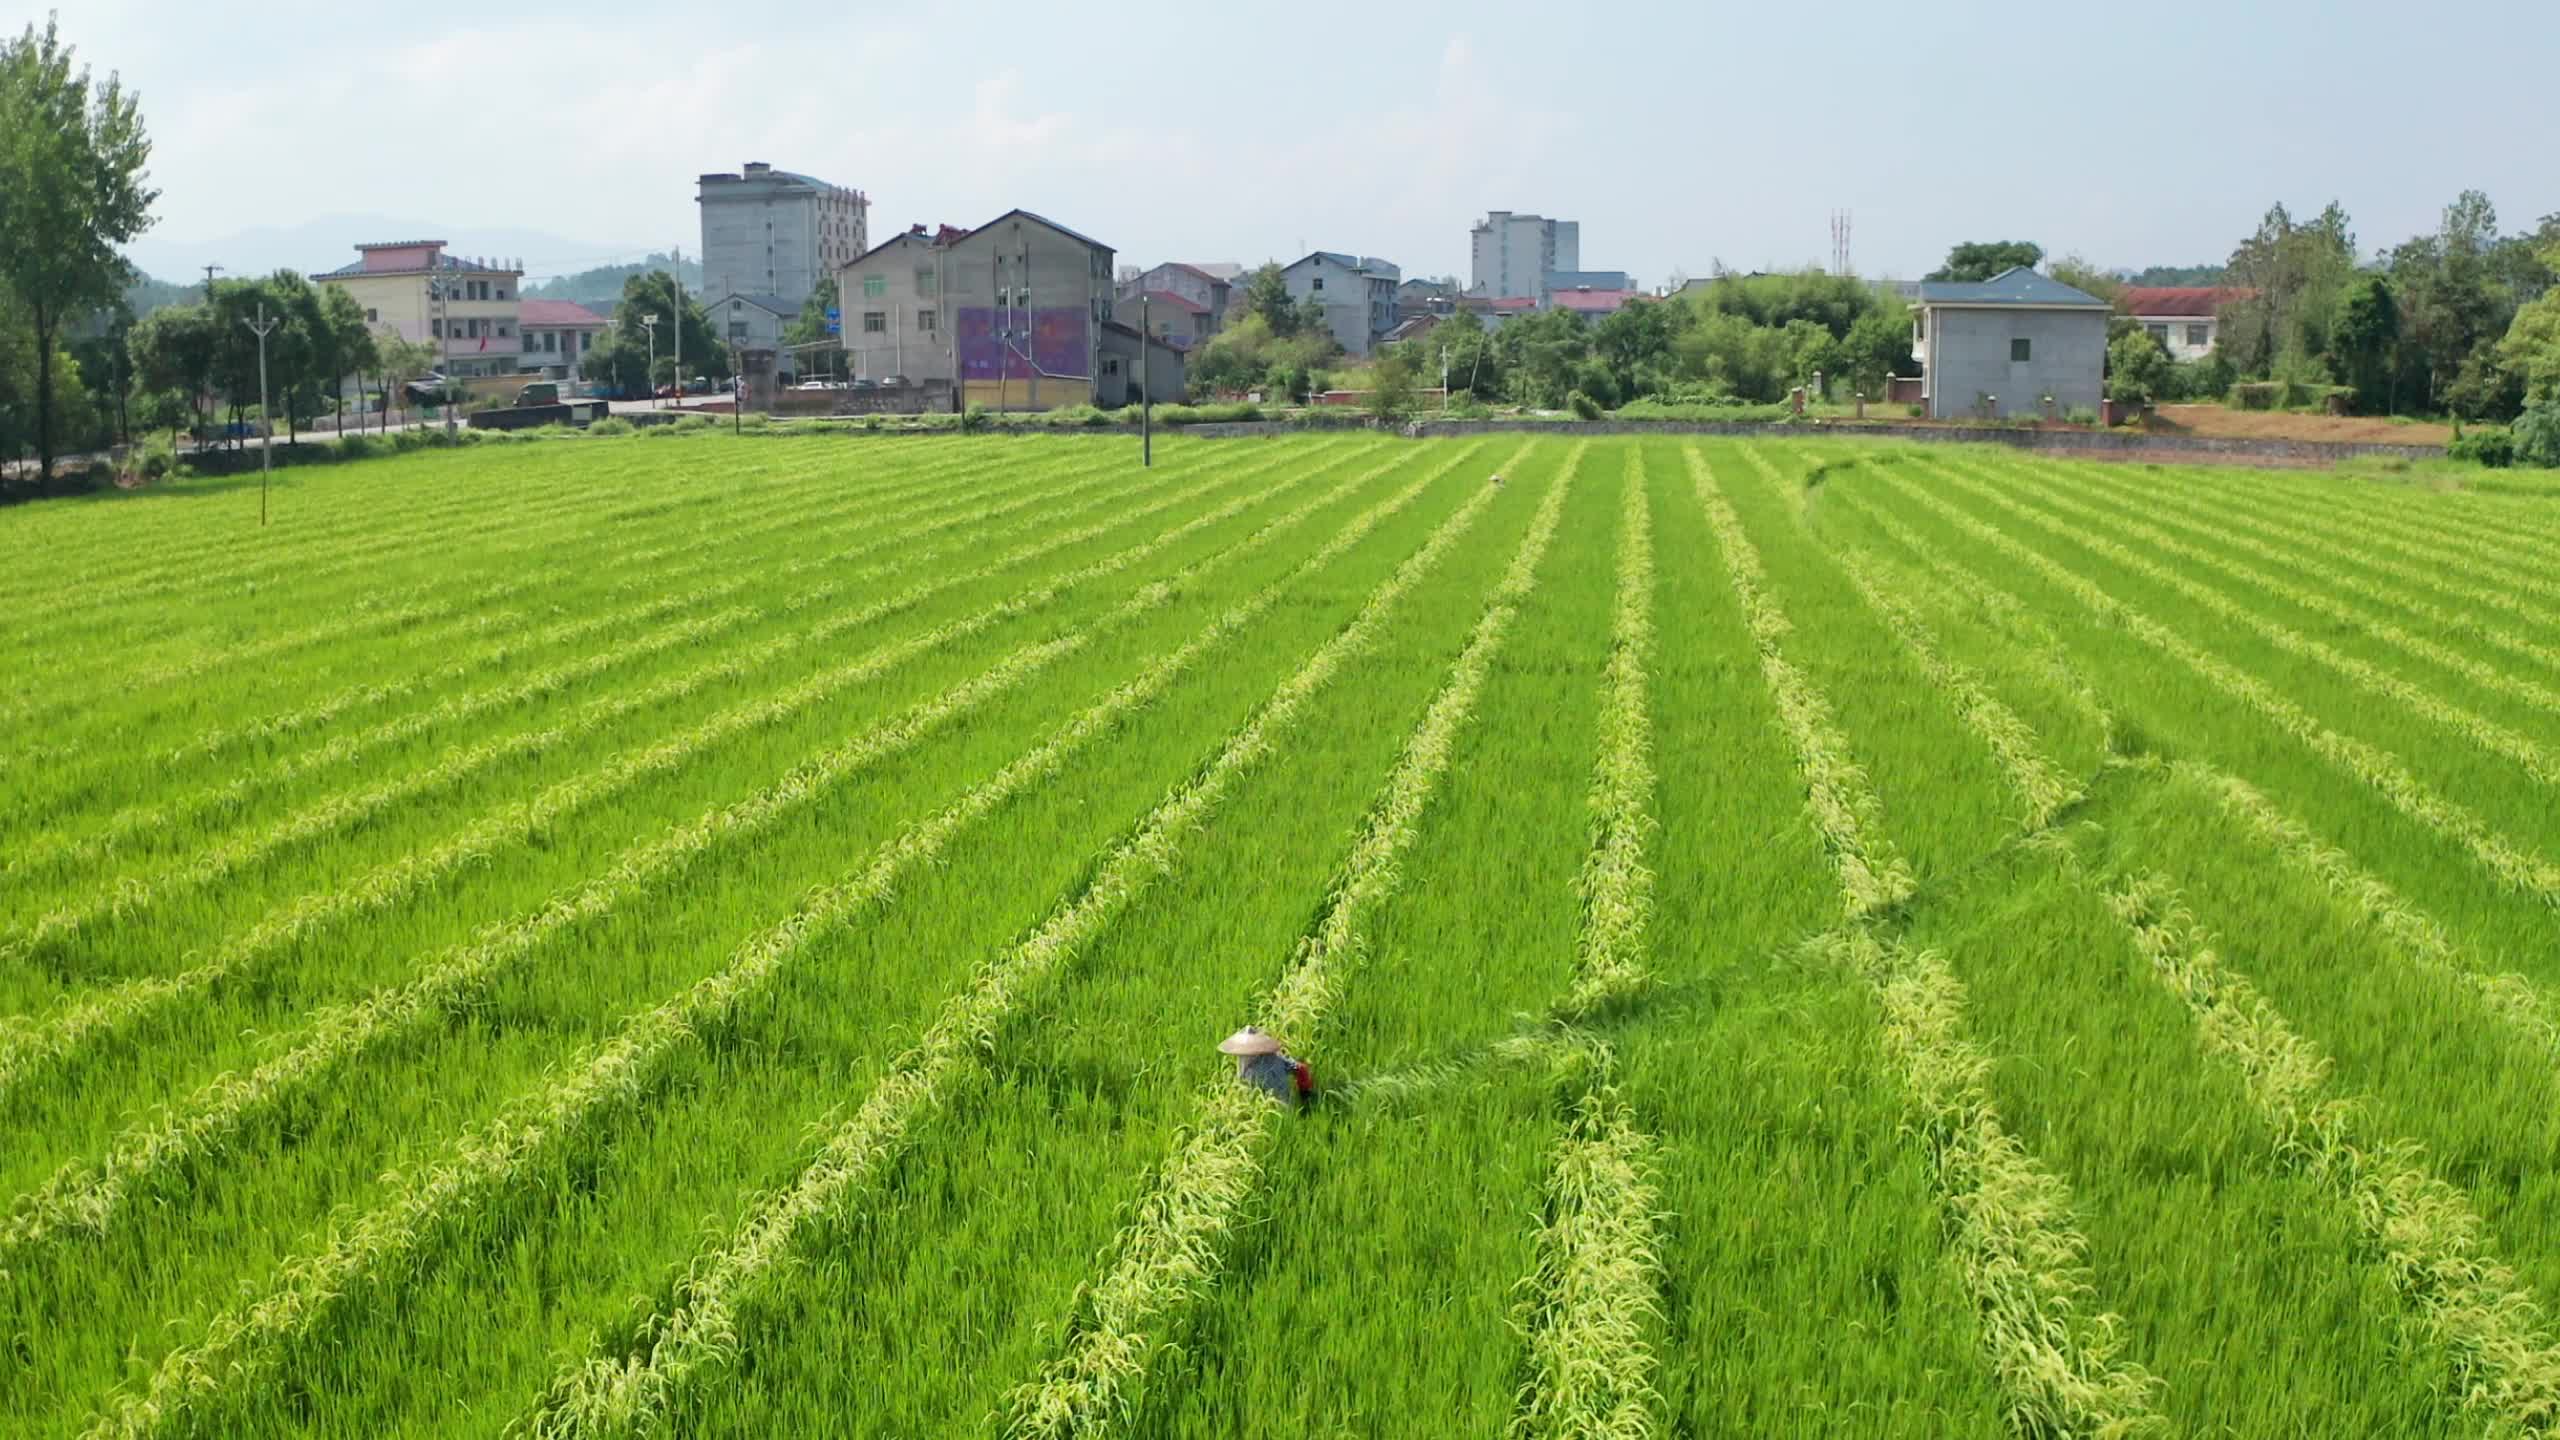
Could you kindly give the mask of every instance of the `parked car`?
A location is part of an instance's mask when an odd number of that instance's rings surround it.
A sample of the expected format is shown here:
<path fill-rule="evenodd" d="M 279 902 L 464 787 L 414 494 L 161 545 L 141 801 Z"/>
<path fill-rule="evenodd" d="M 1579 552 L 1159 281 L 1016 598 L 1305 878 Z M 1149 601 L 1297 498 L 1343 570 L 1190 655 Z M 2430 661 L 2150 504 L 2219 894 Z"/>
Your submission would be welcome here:
<path fill-rule="evenodd" d="M 520 388 L 515 397 L 514 404 L 519 407 L 553 406 L 561 403 L 558 384 L 554 382 L 544 381 L 527 384 Z"/>

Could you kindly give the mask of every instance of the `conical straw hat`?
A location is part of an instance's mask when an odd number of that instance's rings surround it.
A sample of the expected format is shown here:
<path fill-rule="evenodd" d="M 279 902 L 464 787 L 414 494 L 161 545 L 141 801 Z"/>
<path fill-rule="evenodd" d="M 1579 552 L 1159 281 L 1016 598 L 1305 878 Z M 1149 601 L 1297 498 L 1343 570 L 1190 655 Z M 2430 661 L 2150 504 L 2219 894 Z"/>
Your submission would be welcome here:
<path fill-rule="evenodd" d="M 1218 1048 L 1222 1053 L 1234 1056 L 1241 1056 L 1280 1053 L 1282 1047 L 1276 1038 L 1252 1026 L 1247 1026 L 1221 1042 Z"/>

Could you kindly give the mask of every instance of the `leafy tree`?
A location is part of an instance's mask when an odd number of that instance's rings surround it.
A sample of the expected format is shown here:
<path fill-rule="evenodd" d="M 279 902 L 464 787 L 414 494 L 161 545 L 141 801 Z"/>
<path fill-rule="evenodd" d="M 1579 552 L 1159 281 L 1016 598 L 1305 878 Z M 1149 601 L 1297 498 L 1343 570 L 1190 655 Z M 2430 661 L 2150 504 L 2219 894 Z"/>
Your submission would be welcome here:
<path fill-rule="evenodd" d="M 2120 403 L 2135 403 L 2168 398 L 2175 380 L 2174 363 L 2164 344 L 2149 332 L 2138 327 L 2113 339 L 2108 350 L 2107 395 Z"/>
<path fill-rule="evenodd" d="M 317 287 L 321 310 L 320 319 L 326 339 L 326 375 L 344 412 L 344 379 L 351 374 L 358 380 L 358 399 L 360 407 L 364 392 L 363 377 L 377 369 L 380 361 L 378 338 L 365 320 L 363 308 L 351 293 L 334 284 Z"/>
<path fill-rule="evenodd" d="M 174 431 L 182 415 L 193 429 L 201 432 L 212 393 L 214 367 L 219 341 L 218 318 L 209 306 L 196 304 L 162 308 L 140 318 L 127 337 L 127 349 L 134 377 L 141 388 L 158 399 L 155 410 L 169 420 Z"/>
<path fill-rule="evenodd" d="M 709 315 L 694 294 L 685 294 L 679 322 L 674 279 L 662 270 L 633 275 L 625 283 L 623 296 L 616 308 L 614 330 L 580 363 L 587 374 L 625 393 L 645 393 L 663 377 L 673 377 L 680 323 L 685 373 L 725 380 L 730 370 L 726 344 L 716 334 Z M 658 316 L 655 341 L 658 375 L 650 375 L 651 338 L 643 317 Z"/>
<path fill-rule="evenodd" d="M 34 358 L 34 441 L 40 457 L 40 478 L 50 480 L 53 463 L 58 349 L 65 325 L 87 309 L 115 301 L 130 272 L 116 249 L 145 229 L 156 192 L 142 183 L 150 147 L 133 100 L 115 75 L 94 84 L 86 67 L 73 74 L 71 49 L 61 44 L 51 18 L 40 33 L 31 24 L 16 41 L 0 43 L 0 283 L 13 295 L 30 337 Z"/>
<path fill-rule="evenodd" d="M 2359 410 L 2369 414 L 2388 413 L 2393 409 L 2399 305 L 2387 276 L 2367 273 L 2354 280 L 2341 295 L 2331 328 L 2333 369 L 2341 382 L 2355 388 Z"/>
<path fill-rule="evenodd" d="M 1411 415 L 1416 403 L 1418 361 L 1407 345 L 1394 345 L 1383 348 L 1372 367 L 1368 409 L 1373 416 L 1383 421 L 1399 421 Z"/>
<path fill-rule="evenodd" d="M 1262 319 L 1272 336 L 1281 339 L 1293 338 L 1300 331 L 1302 317 L 1290 296 L 1282 268 L 1275 262 L 1266 262 L 1247 277 L 1244 288 L 1245 306 L 1249 313 Z"/>
<path fill-rule="evenodd" d="M 822 361 L 815 367 L 831 373 L 845 368 L 836 361 L 843 355 L 841 333 L 829 334 L 826 310 L 839 307 L 839 293 L 836 280 L 830 275 L 821 279 L 809 297 L 805 299 L 799 315 L 784 329 L 784 343 L 791 346 L 832 345 L 833 349 L 811 352 L 810 359 Z"/>
<path fill-rule="evenodd" d="M 1911 324 L 1907 318 L 1878 308 L 1859 317 L 1839 344 L 1839 371 L 1851 381 L 1852 387 L 1872 400 L 1883 398 L 1890 376 L 1918 373 L 1911 343 Z"/>
<path fill-rule="evenodd" d="M 2519 308 L 2498 348 L 2501 365 L 2520 378 L 2528 407 L 2550 406 L 2560 410 L 2560 288 L 2546 289 L 2538 298 Z M 2560 270 L 2560 242 L 2546 251 L 2547 263 Z"/>
<path fill-rule="evenodd" d="M 2042 262 L 2045 253 L 2041 247 L 2030 242 L 1962 242 L 1951 249 L 1946 264 L 1923 278 L 1932 281 L 1975 282 L 1987 280 L 2010 269 L 2020 267 L 2033 268 Z"/>
<path fill-rule="evenodd" d="M 2502 419 L 2513 415 L 2524 397 L 2497 364 L 2496 347 L 2507 331 L 2521 299 L 2502 259 L 2495 209 L 2483 193 L 2467 190 L 2444 210 L 2437 232 L 2411 239 L 2391 251 L 2386 263 L 2401 304 L 2398 386 L 2423 410 L 2446 409 L 2467 418 Z"/>
<path fill-rule="evenodd" d="M 391 330 L 375 335 L 376 363 L 385 394 L 385 405 L 405 411 L 409 383 L 431 372 L 437 363 L 435 348 L 424 341 L 410 341 Z"/>
<path fill-rule="evenodd" d="M 2276 373 L 2280 367 L 2302 370 L 2307 357 L 2323 356 L 2329 348 L 2328 322 L 2335 314 L 2339 295 L 2355 272 L 2355 239 L 2344 211 L 2333 201 L 2314 221 L 2299 225 L 2281 203 L 2271 208 L 2256 231 L 2236 248 L 2227 269 L 2232 285 L 2257 291 L 2255 298 L 2224 307 L 2219 343 L 2238 372 L 2252 377 Z"/>

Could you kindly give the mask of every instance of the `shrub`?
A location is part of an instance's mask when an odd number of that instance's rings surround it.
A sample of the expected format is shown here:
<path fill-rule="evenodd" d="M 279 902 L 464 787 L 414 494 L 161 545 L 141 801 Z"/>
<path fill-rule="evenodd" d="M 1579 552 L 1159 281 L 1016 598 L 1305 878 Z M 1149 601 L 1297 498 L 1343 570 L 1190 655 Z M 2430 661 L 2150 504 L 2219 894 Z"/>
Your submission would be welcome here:
<path fill-rule="evenodd" d="M 611 437 L 632 435 L 636 428 L 629 420 L 616 416 L 609 416 L 590 425 L 586 433 L 592 437 Z"/>
<path fill-rule="evenodd" d="M 982 406 L 972 405 L 959 418 L 959 429 L 965 433 L 981 433 L 987 431 L 993 423 L 989 414 Z"/>
<path fill-rule="evenodd" d="M 2544 402 L 2528 406 L 2510 428 L 2514 448 L 2513 457 L 2516 463 L 2547 468 L 2560 468 L 2560 396 Z"/>
<path fill-rule="evenodd" d="M 2066 418 L 2070 424 L 2093 428 L 2099 426 L 2100 416 L 2096 410 L 2085 406 L 2071 408 Z"/>
<path fill-rule="evenodd" d="M 1567 396 L 1567 406 L 1577 418 L 1587 421 L 1595 421 L 1603 418 L 1604 412 L 1600 404 L 1583 390 L 1577 388 Z"/>
<path fill-rule="evenodd" d="M 2477 464 L 2485 468 L 2508 468 L 2513 464 L 2517 453 L 2516 440 L 2506 427 L 2480 426 L 2466 432 L 2458 432 L 2447 448 L 2451 459 Z"/>

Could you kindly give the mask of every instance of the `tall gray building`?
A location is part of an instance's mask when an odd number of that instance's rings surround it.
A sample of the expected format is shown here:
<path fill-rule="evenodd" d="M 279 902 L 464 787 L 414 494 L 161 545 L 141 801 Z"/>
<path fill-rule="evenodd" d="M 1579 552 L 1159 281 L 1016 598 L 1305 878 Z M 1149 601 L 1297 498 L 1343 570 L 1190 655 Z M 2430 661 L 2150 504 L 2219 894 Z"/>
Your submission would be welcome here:
<path fill-rule="evenodd" d="M 1551 273 L 1580 271 L 1579 223 L 1505 211 L 1489 211 L 1485 220 L 1471 229 L 1472 270 L 1470 296 L 1487 299 L 1527 298 L 1545 305 Z"/>
<path fill-rule="evenodd" d="M 735 295 L 775 298 L 796 310 L 822 279 L 867 250 L 867 198 L 862 192 L 750 161 L 740 173 L 709 173 L 699 177 L 702 260 L 707 297 L 714 299 Z"/>

